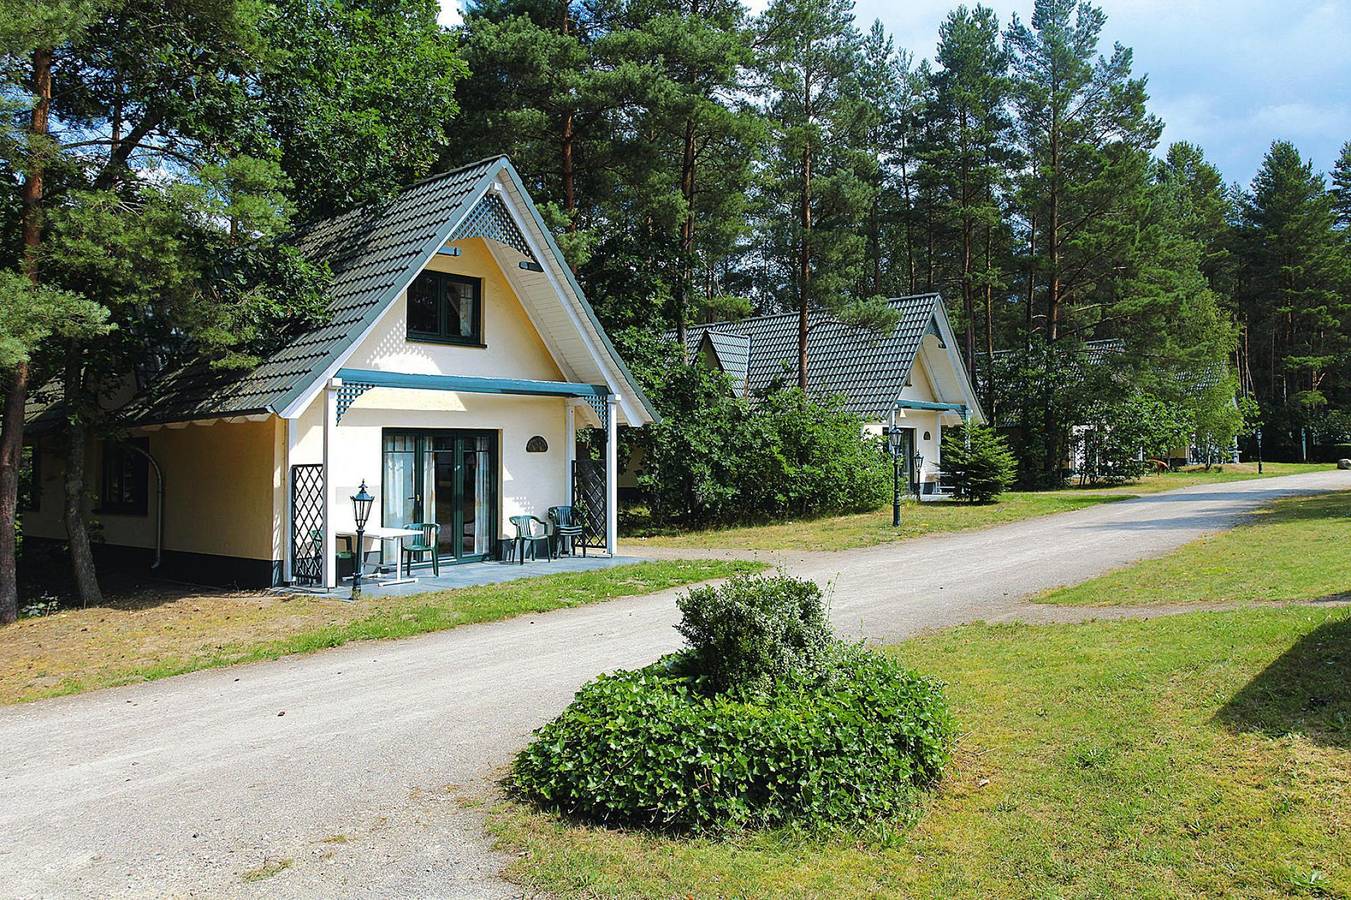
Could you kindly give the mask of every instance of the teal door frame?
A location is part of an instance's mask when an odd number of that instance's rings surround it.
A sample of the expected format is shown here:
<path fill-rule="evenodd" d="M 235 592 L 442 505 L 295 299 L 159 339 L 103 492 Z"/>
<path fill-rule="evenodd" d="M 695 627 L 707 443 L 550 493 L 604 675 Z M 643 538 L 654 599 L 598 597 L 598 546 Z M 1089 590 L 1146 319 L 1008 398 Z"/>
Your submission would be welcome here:
<path fill-rule="evenodd" d="M 382 455 L 381 476 L 382 498 L 387 487 L 384 483 L 384 457 L 387 438 L 394 436 L 414 437 L 416 441 L 413 467 L 415 491 L 414 511 L 418 522 L 435 521 L 435 510 L 426 509 L 426 468 L 424 454 L 451 453 L 453 462 L 452 522 L 441 523 L 443 544 L 446 530 L 450 532 L 452 553 L 440 561 L 451 564 L 483 561 L 494 558 L 500 532 L 498 507 L 500 502 L 500 447 L 499 432 L 489 429 L 454 429 L 386 427 L 382 429 L 381 446 Z M 463 554 L 463 542 L 465 520 L 464 487 L 464 455 L 466 439 L 488 437 L 489 496 L 486 506 L 489 516 L 487 550 L 480 554 Z M 451 439 L 450 451 L 434 449 L 433 442 L 438 437 Z M 407 523 L 384 523 L 384 502 L 381 506 L 381 523 L 387 527 L 401 527 Z"/>

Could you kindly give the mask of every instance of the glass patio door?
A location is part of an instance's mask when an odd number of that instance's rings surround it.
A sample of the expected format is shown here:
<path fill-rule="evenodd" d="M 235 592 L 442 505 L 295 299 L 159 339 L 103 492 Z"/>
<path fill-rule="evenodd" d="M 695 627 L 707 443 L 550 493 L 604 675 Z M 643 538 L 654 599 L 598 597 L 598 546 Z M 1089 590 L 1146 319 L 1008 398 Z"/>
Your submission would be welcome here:
<path fill-rule="evenodd" d="M 442 563 L 475 561 L 491 558 L 496 527 L 496 502 L 497 440 L 493 432 L 448 430 L 384 431 L 384 484 L 382 509 L 386 526 L 433 522 L 440 526 L 439 541 Z"/>

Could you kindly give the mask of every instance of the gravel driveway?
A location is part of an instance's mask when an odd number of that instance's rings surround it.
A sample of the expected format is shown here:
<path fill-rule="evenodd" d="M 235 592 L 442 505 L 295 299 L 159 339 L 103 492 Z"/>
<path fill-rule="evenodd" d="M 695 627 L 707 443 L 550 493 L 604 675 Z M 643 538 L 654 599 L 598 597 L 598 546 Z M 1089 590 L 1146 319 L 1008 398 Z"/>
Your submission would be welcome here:
<path fill-rule="evenodd" d="M 358 644 L 310 655 L 0 709 L 0 894 L 7 896 L 239 895 L 300 896 L 513 896 L 516 890 L 496 877 L 503 863 L 482 834 L 481 814 L 465 804 L 540 724 L 563 707 L 579 685 L 602 670 L 643 664 L 676 645 L 674 591 L 391 642 Z M 832 614 L 844 634 L 884 640 L 974 619 L 1061 619 L 1082 613 L 1032 607 L 1020 598 L 1045 588 L 1084 579 L 1234 524 L 1244 513 L 1278 496 L 1351 487 L 1351 473 L 1331 472 L 1185 489 L 994 528 L 838 553 L 769 554 L 788 571 L 833 584 Z"/>

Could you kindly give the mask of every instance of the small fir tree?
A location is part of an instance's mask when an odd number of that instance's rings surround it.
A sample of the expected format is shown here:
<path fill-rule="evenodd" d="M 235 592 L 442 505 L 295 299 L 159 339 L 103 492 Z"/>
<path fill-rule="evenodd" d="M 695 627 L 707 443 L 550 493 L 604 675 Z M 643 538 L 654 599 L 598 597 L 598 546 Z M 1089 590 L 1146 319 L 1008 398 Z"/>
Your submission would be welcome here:
<path fill-rule="evenodd" d="M 957 497 L 972 503 L 991 503 L 1014 482 L 1016 471 L 1016 460 L 1005 439 L 988 426 L 970 423 L 945 432 L 942 444 L 943 478 L 954 490 Z"/>

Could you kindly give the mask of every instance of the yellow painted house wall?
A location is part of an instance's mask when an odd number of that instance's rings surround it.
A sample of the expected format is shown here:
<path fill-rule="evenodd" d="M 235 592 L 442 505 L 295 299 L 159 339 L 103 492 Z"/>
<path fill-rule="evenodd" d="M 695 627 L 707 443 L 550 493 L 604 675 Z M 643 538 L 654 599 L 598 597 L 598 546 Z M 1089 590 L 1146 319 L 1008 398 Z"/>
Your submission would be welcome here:
<path fill-rule="evenodd" d="M 280 422 L 275 418 L 259 422 L 216 423 L 155 430 L 147 433 L 149 451 L 163 469 L 165 484 L 164 550 L 263 560 L 280 559 L 280 535 L 274 534 L 273 515 L 283 478 L 276 453 Z M 102 442 L 95 442 L 87 458 L 86 471 L 93 516 L 98 526 L 96 532 L 104 543 L 123 547 L 154 548 L 156 529 L 156 483 L 153 469 L 149 472 L 146 515 L 99 513 L 96 508 L 102 480 Z M 64 489 L 61 459 L 44 445 L 39 469 L 42 485 L 38 511 L 24 513 L 24 534 L 46 538 L 65 539 L 61 515 Z"/>

